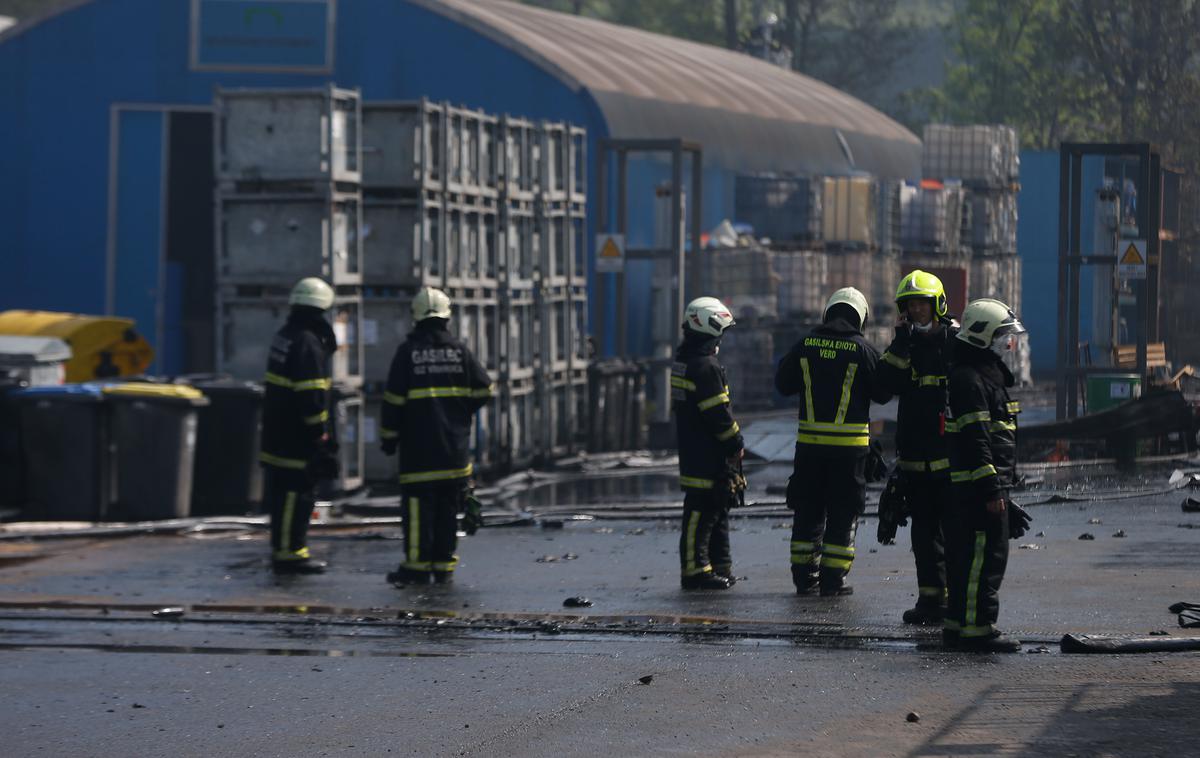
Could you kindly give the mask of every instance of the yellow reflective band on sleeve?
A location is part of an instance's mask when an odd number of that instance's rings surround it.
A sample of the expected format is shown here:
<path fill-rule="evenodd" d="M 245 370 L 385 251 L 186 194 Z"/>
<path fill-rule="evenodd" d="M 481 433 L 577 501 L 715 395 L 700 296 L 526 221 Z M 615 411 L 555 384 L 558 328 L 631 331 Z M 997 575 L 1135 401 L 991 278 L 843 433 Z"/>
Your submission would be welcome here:
<path fill-rule="evenodd" d="M 996 475 L 997 471 L 993 465 L 988 464 L 971 471 L 970 476 L 973 481 Z"/>
<path fill-rule="evenodd" d="M 332 379 L 312 379 L 294 382 L 293 381 L 292 388 L 295 391 L 303 391 L 328 390 L 332 388 Z"/>
<path fill-rule="evenodd" d="M 307 462 L 303 460 L 288 458 L 277 456 L 264 452 L 260 452 L 259 457 L 260 462 L 276 467 L 297 470 L 302 470 L 306 468 Z"/>
<path fill-rule="evenodd" d="M 730 398 L 728 394 L 724 392 L 699 402 L 698 406 L 701 411 L 704 411 L 720 405 L 730 403 Z"/>
<path fill-rule="evenodd" d="M 836 558 L 829 555 L 822 555 L 820 559 L 820 566 L 845 570 L 849 570 L 853 563 L 853 559 L 848 559 Z"/>
<path fill-rule="evenodd" d="M 944 458 L 928 462 L 930 471 L 940 471 L 948 469 L 950 465 L 949 459 Z"/>
<path fill-rule="evenodd" d="M 489 398 L 493 396 L 495 385 L 492 384 L 485 388 L 475 389 L 471 391 L 471 397 L 476 398 Z"/>
<path fill-rule="evenodd" d="M 947 377 L 946 376 L 932 375 L 917 375 L 913 377 L 919 386 L 932 386 L 937 387 L 943 385 Z"/>
<path fill-rule="evenodd" d="M 847 367 L 840 400 L 835 418 L 833 423 L 840 424 L 844 422 L 851 396 L 851 392 L 853 383 L 858 367 L 858 363 L 851 363 Z"/>
<path fill-rule="evenodd" d="M 381 439 L 395 439 L 399 437 L 399 433 L 393 430 L 384 428 L 385 429 L 381 429 Z"/>
<path fill-rule="evenodd" d="M 1006 410 L 1011 414 L 1017 414 L 1021 412 L 1020 401 L 1009 401 L 1006 405 Z"/>
<path fill-rule="evenodd" d="M 956 428 L 959 432 L 966 426 L 972 423 L 991 422 L 991 416 L 989 411 L 980 411 L 966 414 L 956 419 Z"/>
<path fill-rule="evenodd" d="M 714 486 L 714 481 L 700 478 L 680 475 L 679 480 L 680 487 L 695 489 L 712 489 Z"/>
<path fill-rule="evenodd" d="M 901 358 L 889 352 L 885 352 L 882 357 L 883 360 L 891 365 L 901 369 L 907 369 L 911 368 L 911 359 Z"/>
<path fill-rule="evenodd" d="M 1014 422 L 1004 421 L 992 421 L 989 426 L 989 430 L 997 432 L 1002 431 L 1016 431 L 1017 427 Z"/>
<path fill-rule="evenodd" d="M 900 460 L 898 466 L 903 471 L 925 472 L 926 468 L 926 463 L 923 461 L 910 461 Z"/>
<path fill-rule="evenodd" d="M 717 435 L 717 440 L 723 442 L 729 440 L 740 432 L 740 428 L 737 422 L 734 422 L 730 428 L 723 432 Z"/>
<path fill-rule="evenodd" d="M 323 411 L 319 413 L 305 418 L 302 421 L 307 425 L 314 425 L 326 422 L 329 418 L 329 411 Z"/>
<path fill-rule="evenodd" d="M 970 482 L 970 473 L 965 471 L 955 471 L 950 474 L 951 481 L 956 483 L 963 482 Z"/>
<path fill-rule="evenodd" d="M 695 383 L 683 377 L 672 375 L 670 381 L 672 387 L 686 390 L 695 391 L 696 387 Z"/>
<path fill-rule="evenodd" d="M 274 373 L 267 372 L 264 377 L 264 382 L 270 384 L 297 391 L 322 390 L 329 390 L 332 386 L 332 379 L 314 379 L 297 381 L 293 381 Z"/>
<path fill-rule="evenodd" d="M 826 554 L 851 558 L 855 557 L 855 548 L 852 546 L 843 546 L 826 543 L 823 549 Z"/>
<path fill-rule="evenodd" d="M 440 387 L 432 387 L 412 389 L 407 394 L 407 400 L 456 397 L 471 397 L 472 391 L 469 387 L 453 386 L 442 386 Z"/>
<path fill-rule="evenodd" d="M 806 434 L 802 433 L 797 435 L 797 442 L 805 444 L 820 445 L 843 447 L 868 447 L 870 443 L 870 436 L 852 436 L 842 437 L 827 435 Z"/>
<path fill-rule="evenodd" d="M 461 469 L 403 473 L 399 477 L 399 484 L 410 484 L 457 479 L 471 476 L 473 469 L 473 465 L 469 464 Z"/>
<path fill-rule="evenodd" d="M 805 419 L 809 421 L 815 421 L 814 403 L 813 403 L 811 375 L 809 363 L 807 358 L 801 358 L 801 365 L 804 383 L 805 403 L 805 408 L 806 412 Z"/>
<path fill-rule="evenodd" d="M 849 423 L 842 423 L 814 422 L 803 420 L 799 421 L 799 430 L 810 432 L 825 432 L 849 434 L 869 434 L 869 424 Z"/>
<path fill-rule="evenodd" d="M 384 395 L 384 399 L 387 403 L 398 406 L 402 406 L 406 404 L 406 399 L 404 396 L 385 391 Z"/>

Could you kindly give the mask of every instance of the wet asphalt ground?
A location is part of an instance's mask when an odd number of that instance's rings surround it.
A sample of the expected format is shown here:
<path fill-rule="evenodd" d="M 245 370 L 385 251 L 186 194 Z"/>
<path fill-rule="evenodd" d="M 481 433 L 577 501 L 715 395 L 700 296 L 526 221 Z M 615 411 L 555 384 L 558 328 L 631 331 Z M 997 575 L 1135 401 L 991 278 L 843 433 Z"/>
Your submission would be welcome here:
<path fill-rule="evenodd" d="M 1164 493 L 1169 465 L 1126 475 L 1104 467 L 1048 474 L 1042 487 L 1018 494 L 1019 502 L 1080 498 L 1032 507 L 1034 529 L 1014 546 L 1002 595 L 1001 625 L 1029 642 L 1019 656 L 983 656 L 942 652 L 936 631 L 903 626 L 898 617 L 915 600 L 916 582 L 904 528 L 895 546 L 877 545 L 873 518 L 860 527 L 853 596 L 838 599 L 798 598 L 790 591 L 788 512 L 761 506 L 732 522 L 737 587 L 719 594 L 678 590 L 677 524 L 659 516 L 678 500 L 669 473 L 618 472 L 586 484 L 560 482 L 511 499 L 507 508 L 541 514 L 538 525 L 491 527 L 460 541 L 461 566 L 454 586 L 393 588 L 382 579 L 401 557 L 400 530 L 393 524 L 314 530 L 312 548 L 334 564 L 323 577 L 275 578 L 268 569 L 263 530 L 0 542 L 0 686 L 7 695 L 0 717 L 6 755 L 659 755 L 1188 755 L 1200 736 L 1200 653 L 1082 656 L 1060 654 L 1057 640 L 1067 632 L 1185 636 L 1166 607 L 1178 601 L 1200 601 L 1200 515 L 1180 512 L 1186 489 Z M 786 466 L 752 473 L 752 501 L 779 500 L 765 489 L 786 477 Z M 571 597 L 587 597 L 590 608 L 563 607 Z M 182 608 L 182 615 L 152 616 L 165 607 Z"/>

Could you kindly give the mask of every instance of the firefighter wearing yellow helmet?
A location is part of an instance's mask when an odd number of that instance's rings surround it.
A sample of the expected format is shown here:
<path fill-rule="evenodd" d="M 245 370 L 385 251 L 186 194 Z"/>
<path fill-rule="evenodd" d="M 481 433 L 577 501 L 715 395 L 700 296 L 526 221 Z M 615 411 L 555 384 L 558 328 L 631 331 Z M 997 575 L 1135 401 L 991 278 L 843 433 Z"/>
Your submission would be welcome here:
<path fill-rule="evenodd" d="M 822 596 L 848 595 L 853 590 L 844 582 L 855 557 L 854 540 L 858 519 L 865 507 L 866 466 L 869 455 L 870 402 L 886 402 L 891 396 L 878 379 L 879 355 L 860 332 L 870 314 L 865 296 L 852 286 L 837 290 L 827 301 L 822 324 L 796 343 L 780 362 L 775 379 L 777 391 L 786 396 L 802 395 L 793 475 L 787 487 L 787 504 L 794 512 L 791 545 L 791 571 L 797 594 L 806 595 L 819 591 Z"/>
<path fill-rule="evenodd" d="M 918 592 L 915 606 L 902 614 L 904 623 L 942 625 L 946 600 L 946 571 L 945 546 L 942 523 L 949 496 L 949 460 L 944 433 L 950 356 L 957 325 L 949 316 L 944 286 L 936 275 L 916 269 L 900 280 L 894 297 L 898 312 L 894 339 L 882 357 L 881 378 L 898 399 L 896 444 L 899 462 L 886 491 L 903 493 L 904 513 L 890 514 L 881 499 L 878 540 L 885 544 L 894 539 L 896 523 L 911 515 L 911 540 L 916 566 Z"/>

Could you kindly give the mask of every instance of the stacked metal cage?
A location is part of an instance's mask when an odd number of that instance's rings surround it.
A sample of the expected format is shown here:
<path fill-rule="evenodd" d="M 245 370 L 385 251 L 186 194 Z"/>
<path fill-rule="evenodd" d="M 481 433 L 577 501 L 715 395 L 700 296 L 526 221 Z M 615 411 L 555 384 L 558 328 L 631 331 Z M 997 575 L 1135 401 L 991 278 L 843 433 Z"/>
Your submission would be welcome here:
<path fill-rule="evenodd" d="M 501 471 L 576 451 L 584 441 L 587 395 L 585 240 L 586 226 L 586 132 L 569 124 L 530 121 L 427 100 L 360 103 L 357 92 L 329 88 L 325 90 L 219 91 L 217 98 L 221 127 L 217 150 L 222 336 L 218 347 L 223 371 L 246 377 L 261 377 L 270 338 L 286 316 L 286 291 L 302 276 L 320 276 L 333 284 L 338 298 L 333 321 L 342 346 L 335 359 L 335 380 L 359 415 L 344 436 L 357 459 L 343 485 L 349 488 L 367 480 L 394 480 L 397 462 L 378 451 L 383 396 L 394 352 L 411 331 L 411 300 L 424 286 L 442 288 L 454 302 L 451 328 L 485 366 L 498 387 L 495 398 L 477 417 L 471 441 L 478 470 Z"/>
<path fill-rule="evenodd" d="M 341 489 L 353 489 L 363 482 L 363 417 L 360 390 L 364 379 L 363 308 L 361 103 L 357 90 L 330 88 L 293 90 L 218 90 L 215 97 L 216 129 L 214 156 L 217 184 L 215 194 L 216 282 L 216 361 L 218 370 L 239 378 L 262 380 L 271 338 L 287 318 L 289 289 L 304 276 L 319 276 L 333 285 L 337 297 L 330 316 L 340 345 L 333 359 L 337 425 L 342 461 Z"/>

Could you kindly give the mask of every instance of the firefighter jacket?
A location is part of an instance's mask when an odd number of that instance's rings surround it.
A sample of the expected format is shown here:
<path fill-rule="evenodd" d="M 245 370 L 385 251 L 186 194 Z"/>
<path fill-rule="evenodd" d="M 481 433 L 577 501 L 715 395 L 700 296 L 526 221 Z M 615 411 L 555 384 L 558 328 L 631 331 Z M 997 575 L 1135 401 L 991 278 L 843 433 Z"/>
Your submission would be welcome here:
<path fill-rule="evenodd" d="M 950 416 L 945 424 L 948 434 L 952 482 L 969 486 L 972 500 L 987 501 L 1004 496 L 1016 478 L 1016 417 L 1020 410 L 1018 403 L 1010 399 L 1007 389 L 1014 384 L 1012 373 L 992 351 L 976 348 L 956 339 L 949 383 Z"/>
<path fill-rule="evenodd" d="M 416 484 L 464 479 L 472 475 L 469 444 L 474 414 L 493 397 L 493 387 L 487 372 L 466 347 L 450 334 L 443 319 L 430 318 L 419 322 L 395 354 L 389 372 L 382 413 L 381 435 L 384 440 L 396 440 L 400 458 L 400 484 Z"/>
<path fill-rule="evenodd" d="M 949 473 L 949 461 L 944 430 L 947 404 L 947 385 L 952 347 L 958 328 L 951 319 L 942 318 L 942 328 L 932 333 L 909 331 L 898 335 L 883 354 L 880 369 L 881 378 L 891 393 L 899 397 L 896 440 L 900 471 L 921 473 L 928 472 L 946 478 Z"/>
<path fill-rule="evenodd" d="M 796 343 L 780 362 L 775 377 L 776 389 L 785 396 L 802 395 L 797 441 L 799 445 L 816 446 L 832 451 L 839 450 L 852 454 L 864 454 L 869 446 L 870 402 L 887 402 L 891 395 L 878 374 L 879 355 L 856 328 L 843 319 L 833 318 Z"/>
<path fill-rule="evenodd" d="M 726 460 L 737 455 L 744 445 L 739 426 L 733 415 L 725 371 L 717 359 L 716 352 L 719 338 L 704 339 L 688 332 L 677 350 L 670 380 L 673 410 L 675 415 L 679 455 L 680 487 L 684 490 L 713 490 L 727 473 Z"/>
<path fill-rule="evenodd" d="M 264 384 L 261 459 L 263 464 L 283 469 L 303 471 L 322 448 L 322 442 L 329 439 L 331 395 L 330 361 L 337 348 L 334 332 L 319 309 L 306 306 L 292 307 L 287 321 L 271 342 Z"/>

